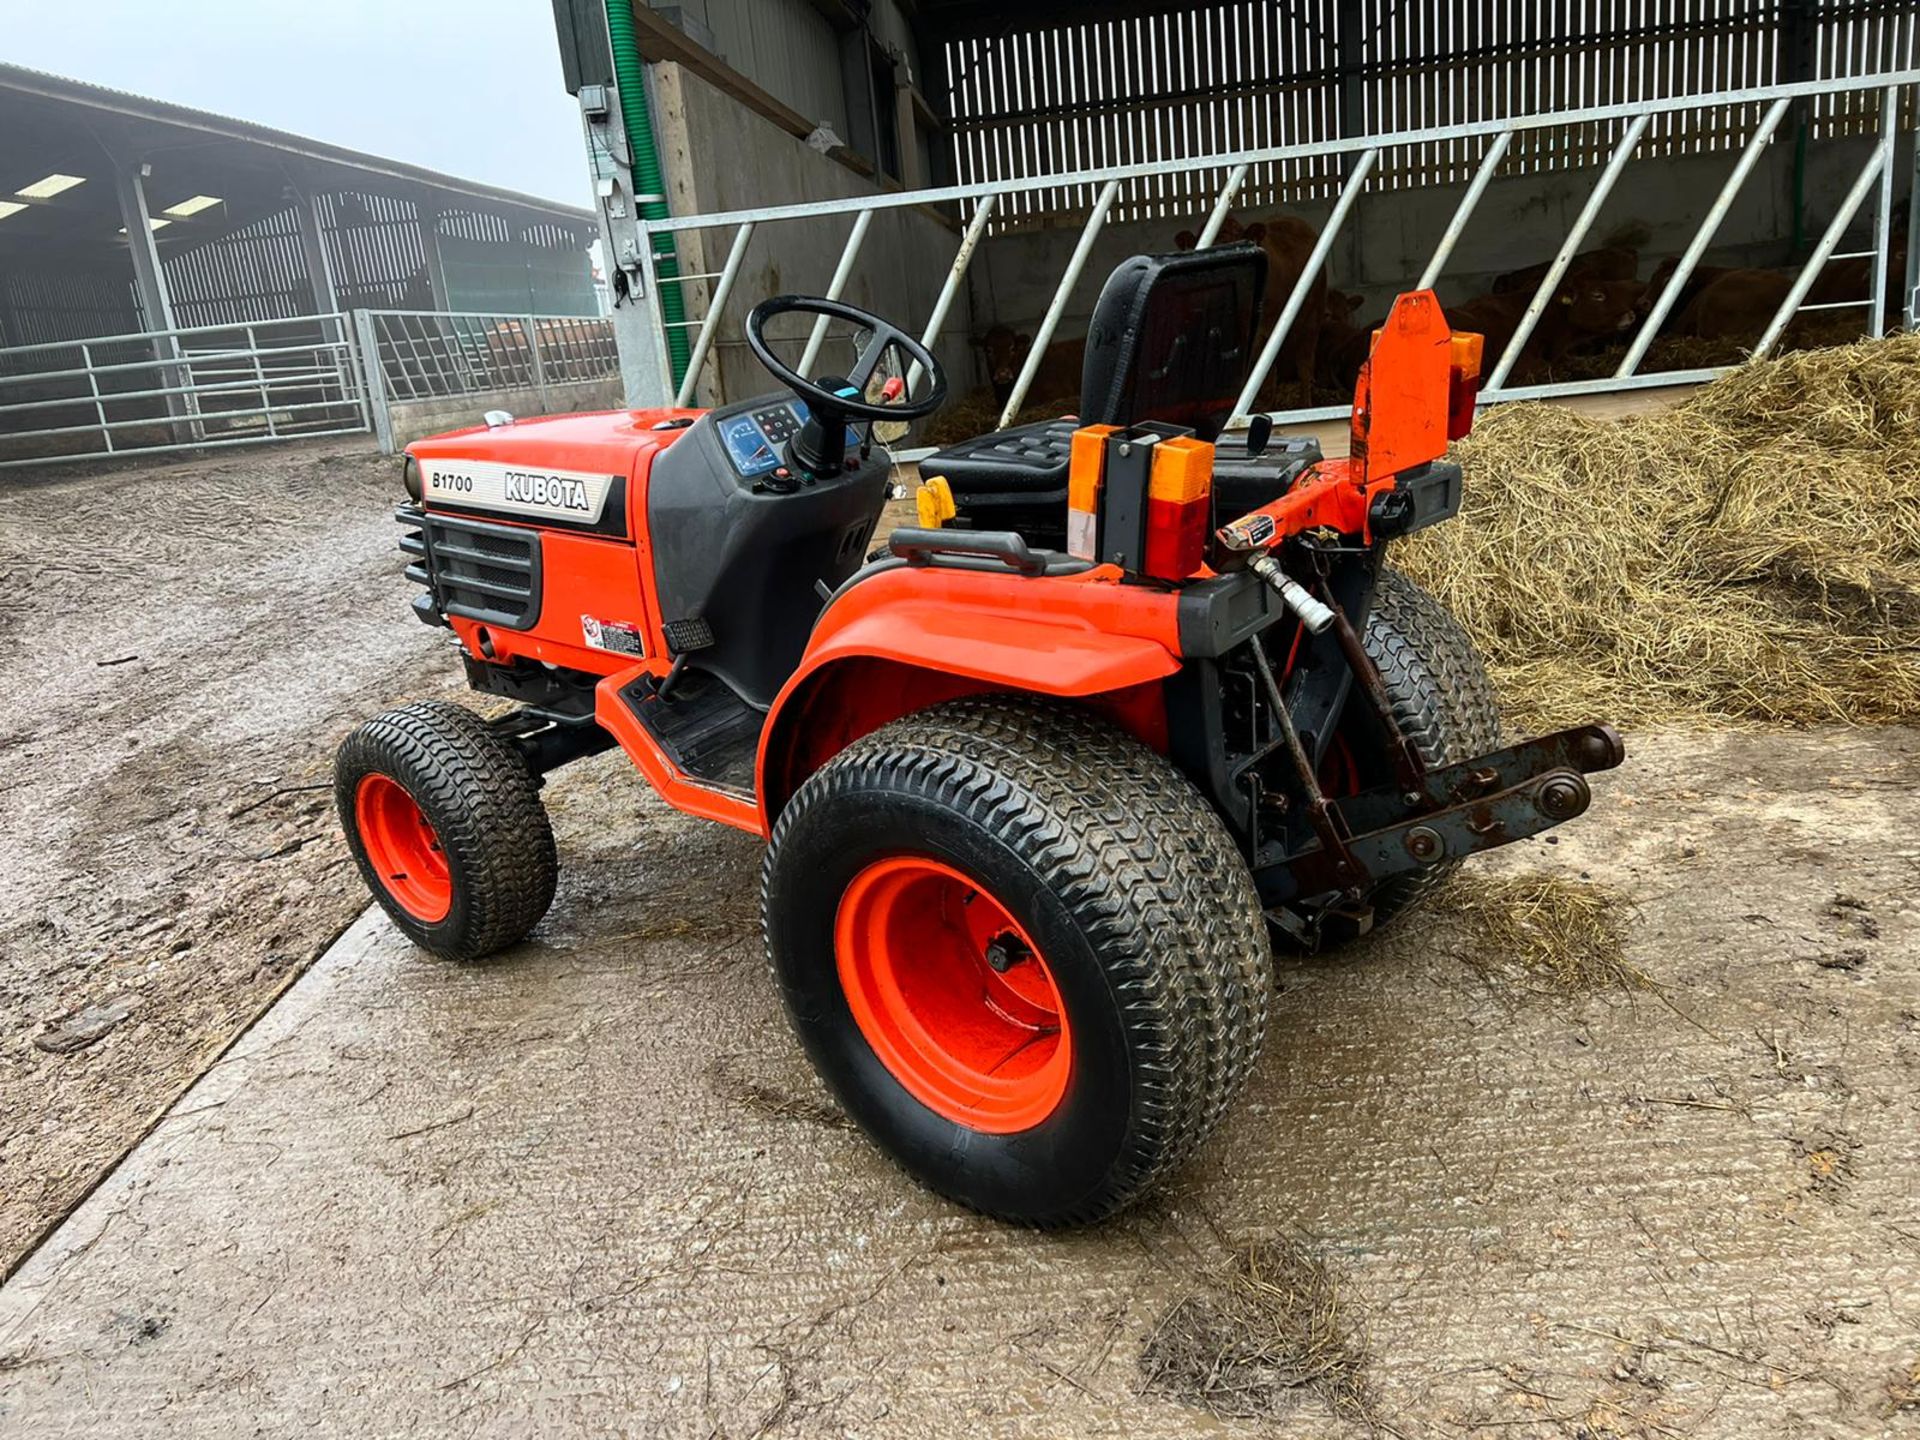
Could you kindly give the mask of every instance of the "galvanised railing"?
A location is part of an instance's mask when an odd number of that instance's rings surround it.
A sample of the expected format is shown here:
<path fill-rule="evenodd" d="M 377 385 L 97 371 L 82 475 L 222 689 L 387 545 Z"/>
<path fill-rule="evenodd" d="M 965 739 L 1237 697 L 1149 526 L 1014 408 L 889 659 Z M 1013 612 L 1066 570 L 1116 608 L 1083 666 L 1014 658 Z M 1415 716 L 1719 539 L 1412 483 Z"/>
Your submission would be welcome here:
<path fill-rule="evenodd" d="M 913 206 L 972 206 L 952 264 L 943 276 L 922 339 L 932 345 L 949 315 L 997 205 L 1011 195 L 1081 186 L 1097 192 L 999 419 L 1004 426 L 1019 412 L 1123 183 L 1139 177 L 1172 172 L 1225 172 L 1198 243 L 1212 245 L 1251 167 L 1318 156 L 1341 156 L 1345 179 L 1310 256 L 1288 295 L 1235 405 L 1237 419 L 1248 415 L 1371 175 L 1389 152 L 1460 141 L 1484 146 L 1475 172 L 1416 284 L 1425 287 L 1437 280 L 1515 139 L 1528 131 L 1610 126 L 1618 135 L 1606 164 L 1582 175 L 1589 187 L 1584 204 L 1535 289 L 1512 338 L 1499 356 L 1487 356 L 1482 403 L 1699 382 L 1723 373 L 1724 365 L 1646 372 L 1642 364 L 1747 179 L 1795 102 L 1847 95 L 1878 109 L 1875 142 L 1750 353 L 1762 357 L 1776 347 L 1793 317 L 1807 309 L 1868 309 L 1862 333 L 1880 335 L 1887 301 L 1902 98 L 1920 84 L 1920 71 L 1903 71 L 1516 117 L 1296 146 L 1285 146 L 830 201 L 753 208 L 641 222 L 641 254 L 651 254 L 651 234 L 732 228 L 732 242 L 721 270 L 680 280 L 715 282 L 703 316 L 680 322 L 695 331 L 691 363 L 677 392 L 670 386 L 657 284 L 641 300 L 653 307 L 652 348 L 635 367 L 653 391 L 642 403 L 690 403 L 749 247 L 762 227 L 853 217 L 827 295 L 838 299 L 856 270 L 874 213 Z M 1613 374 L 1601 378 L 1512 385 L 1515 366 L 1654 118 L 1737 108 L 1750 107 L 1760 118 Z M 1810 305 L 1807 294 L 1830 260 L 1872 258 L 1871 295 Z M 1911 246 L 1898 309 L 1905 327 L 1914 328 L 1920 289 L 1920 246 Z M 1871 247 L 1843 254 L 1838 247 L 1870 195 L 1874 197 Z M 1346 413 L 1343 406 L 1274 412 L 1282 420 L 1332 418 Z M 1909 232 L 1920 231 L 1920 186 L 1911 180 Z M 824 321 L 815 328 L 801 365 L 809 369 L 825 335 Z M 1550 178 L 1562 185 L 1574 176 L 1561 171 Z"/>
<path fill-rule="evenodd" d="M 394 449 L 390 413 L 395 404 L 513 390 L 534 391 L 540 411 L 566 408 L 564 386 L 617 378 L 620 366 L 611 321 L 605 316 L 543 316 L 505 313 L 367 310 L 354 313 L 367 378 L 373 425 L 384 451 Z"/>

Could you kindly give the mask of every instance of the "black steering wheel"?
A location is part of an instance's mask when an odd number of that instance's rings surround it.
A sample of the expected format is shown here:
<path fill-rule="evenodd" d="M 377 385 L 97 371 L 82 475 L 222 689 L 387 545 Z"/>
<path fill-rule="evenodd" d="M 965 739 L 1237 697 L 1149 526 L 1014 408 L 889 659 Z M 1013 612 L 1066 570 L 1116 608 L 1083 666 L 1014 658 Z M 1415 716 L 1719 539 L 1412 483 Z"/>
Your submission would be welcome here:
<path fill-rule="evenodd" d="M 791 461 L 814 475 L 840 470 L 845 454 L 847 421 L 915 420 L 931 414 L 947 399 L 947 383 L 942 367 L 928 348 L 897 326 L 855 306 L 823 297 L 783 295 L 766 299 L 749 311 L 744 330 L 752 352 L 768 372 L 808 404 L 809 419 L 789 445 Z M 774 356 L 765 333 L 767 322 L 790 313 L 847 321 L 869 333 L 854 365 L 845 376 L 824 375 L 816 380 L 806 378 Z M 924 372 L 928 388 L 919 399 L 903 398 L 901 402 L 869 401 L 866 390 L 889 351 L 895 351 L 908 365 L 917 364 Z"/>

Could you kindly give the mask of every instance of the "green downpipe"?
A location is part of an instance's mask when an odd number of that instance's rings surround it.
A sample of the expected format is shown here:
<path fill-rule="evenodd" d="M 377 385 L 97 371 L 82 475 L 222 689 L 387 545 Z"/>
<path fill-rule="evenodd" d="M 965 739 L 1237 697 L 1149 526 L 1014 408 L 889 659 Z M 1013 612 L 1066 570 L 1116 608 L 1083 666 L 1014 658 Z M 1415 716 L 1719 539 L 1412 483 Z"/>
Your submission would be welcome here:
<path fill-rule="evenodd" d="M 639 53 L 630 0 L 608 0 L 605 6 L 616 80 L 636 188 L 642 195 L 664 196 L 665 184 L 654 137 L 643 61 Z M 650 282 L 658 284 L 661 313 L 667 325 L 666 340 L 675 390 L 683 382 L 690 359 L 689 340 L 684 326 L 685 310 L 672 234 L 654 234 L 650 240 L 658 262 Z M 670 213 L 664 199 L 649 199 L 638 204 L 641 217 L 649 221 L 667 219 Z"/>

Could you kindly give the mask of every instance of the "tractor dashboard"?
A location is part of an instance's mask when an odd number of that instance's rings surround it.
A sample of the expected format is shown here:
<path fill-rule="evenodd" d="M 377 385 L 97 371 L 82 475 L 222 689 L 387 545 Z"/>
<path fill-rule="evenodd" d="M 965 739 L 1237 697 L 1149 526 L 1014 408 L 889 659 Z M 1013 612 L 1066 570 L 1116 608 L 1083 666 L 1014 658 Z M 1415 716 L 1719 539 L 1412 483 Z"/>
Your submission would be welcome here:
<path fill-rule="evenodd" d="M 734 471 L 744 479 L 754 479 L 776 470 L 784 460 L 786 443 L 796 436 L 811 414 L 805 401 L 788 397 L 761 397 L 714 412 L 714 428 Z M 852 425 L 847 426 L 847 449 L 856 449 L 861 441 Z"/>

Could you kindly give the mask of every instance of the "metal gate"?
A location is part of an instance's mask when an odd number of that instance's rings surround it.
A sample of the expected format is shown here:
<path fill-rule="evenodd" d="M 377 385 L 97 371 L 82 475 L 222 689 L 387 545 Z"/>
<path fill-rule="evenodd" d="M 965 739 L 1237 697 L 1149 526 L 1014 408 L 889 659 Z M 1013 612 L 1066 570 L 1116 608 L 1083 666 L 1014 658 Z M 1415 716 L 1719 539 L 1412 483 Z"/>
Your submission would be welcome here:
<path fill-rule="evenodd" d="M 366 432 L 370 425 L 347 318 L 337 313 L 243 324 L 179 328 L 0 349 L 0 467 L 270 442 L 283 439 Z"/>
<path fill-rule="evenodd" d="M 922 339 L 933 344 L 964 287 L 969 268 L 999 209 L 1020 208 L 1028 195 L 1089 195 L 1084 221 L 1000 418 L 1007 425 L 1021 408 L 1076 285 L 1123 189 L 1177 170 L 1184 186 L 1203 176 L 1211 207 L 1198 243 L 1212 245 L 1251 172 L 1300 171 L 1335 174 L 1332 209 L 1236 403 L 1236 420 L 1244 422 L 1362 193 L 1376 175 L 1406 165 L 1408 156 L 1458 155 L 1471 179 L 1421 273 L 1406 277 L 1408 286 L 1430 286 L 1440 277 L 1494 177 L 1513 156 L 1565 149 L 1580 140 L 1604 162 L 1560 175 L 1586 187 L 1586 200 L 1535 287 L 1517 330 L 1501 355 L 1487 357 L 1483 403 L 1699 382 L 1724 372 L 1726 365 L 1647 371 L 1642 364 L 1748 178 L 1796 104 L 1847 112 L 1871 143 L 1751 353 L 1768 355 L 1796 315 L 1811 308 L 1808 293 L 1830 260 L 1869 260 L 1871 293 L 1821 303 L 1822 308 L 1855 308 L 1869 312 L 1861 333 L 1882 333 L 1895 225 L 1896 159 L 1903 138 L 1911 154 L 1918 69 L 1874 76 L 1823 80 L 1513 117 L 1298 145 L 1221 151 L 1190 160 L 1117 165 L 858 198 L 641 221 L 639 253 L 651 256 L 653 234 L 731 229 L 728 257 L 719 272 L 685 278 L 712 284 L 702 315 L 680 322 L 695 332 L 692 360 L 678 389 L 671 384 L 658 284 L 646 287 L 650 343 L 635 367 L 644 382 L 640 403 L 690 403 L 749 247 L 761 233 L 788 224 L 851 224 L 827 293 L 837 299 L 857 270 L 873 214 L 902 207 L 935 206 L 967 218 L 954 258 L 933 296 Z M 1660 135 L 1713 132 L 1733 154 L 1728 174 L 1614 372 L 1598 378 L 1519 386 L 1510 382 L 1516 362 L 1593 229 L 1602 207 L 1650 132 Z M 1910 247 L 1897 308 L 1903 324 L 1913 329 L 1920 281 L 1920 247 Z M 1871 207 L 1871 246 L 1853 253 L 1839 249 L 1857 217 Z M 1343 406 L 1273 411 L 1282 420 L 1334 418 Z M 1920 229 L 1920 187 L 1910 175 L 1908 231 Z M 816 327 L 802 368 L 812 365 L 825 330 Z"/>

